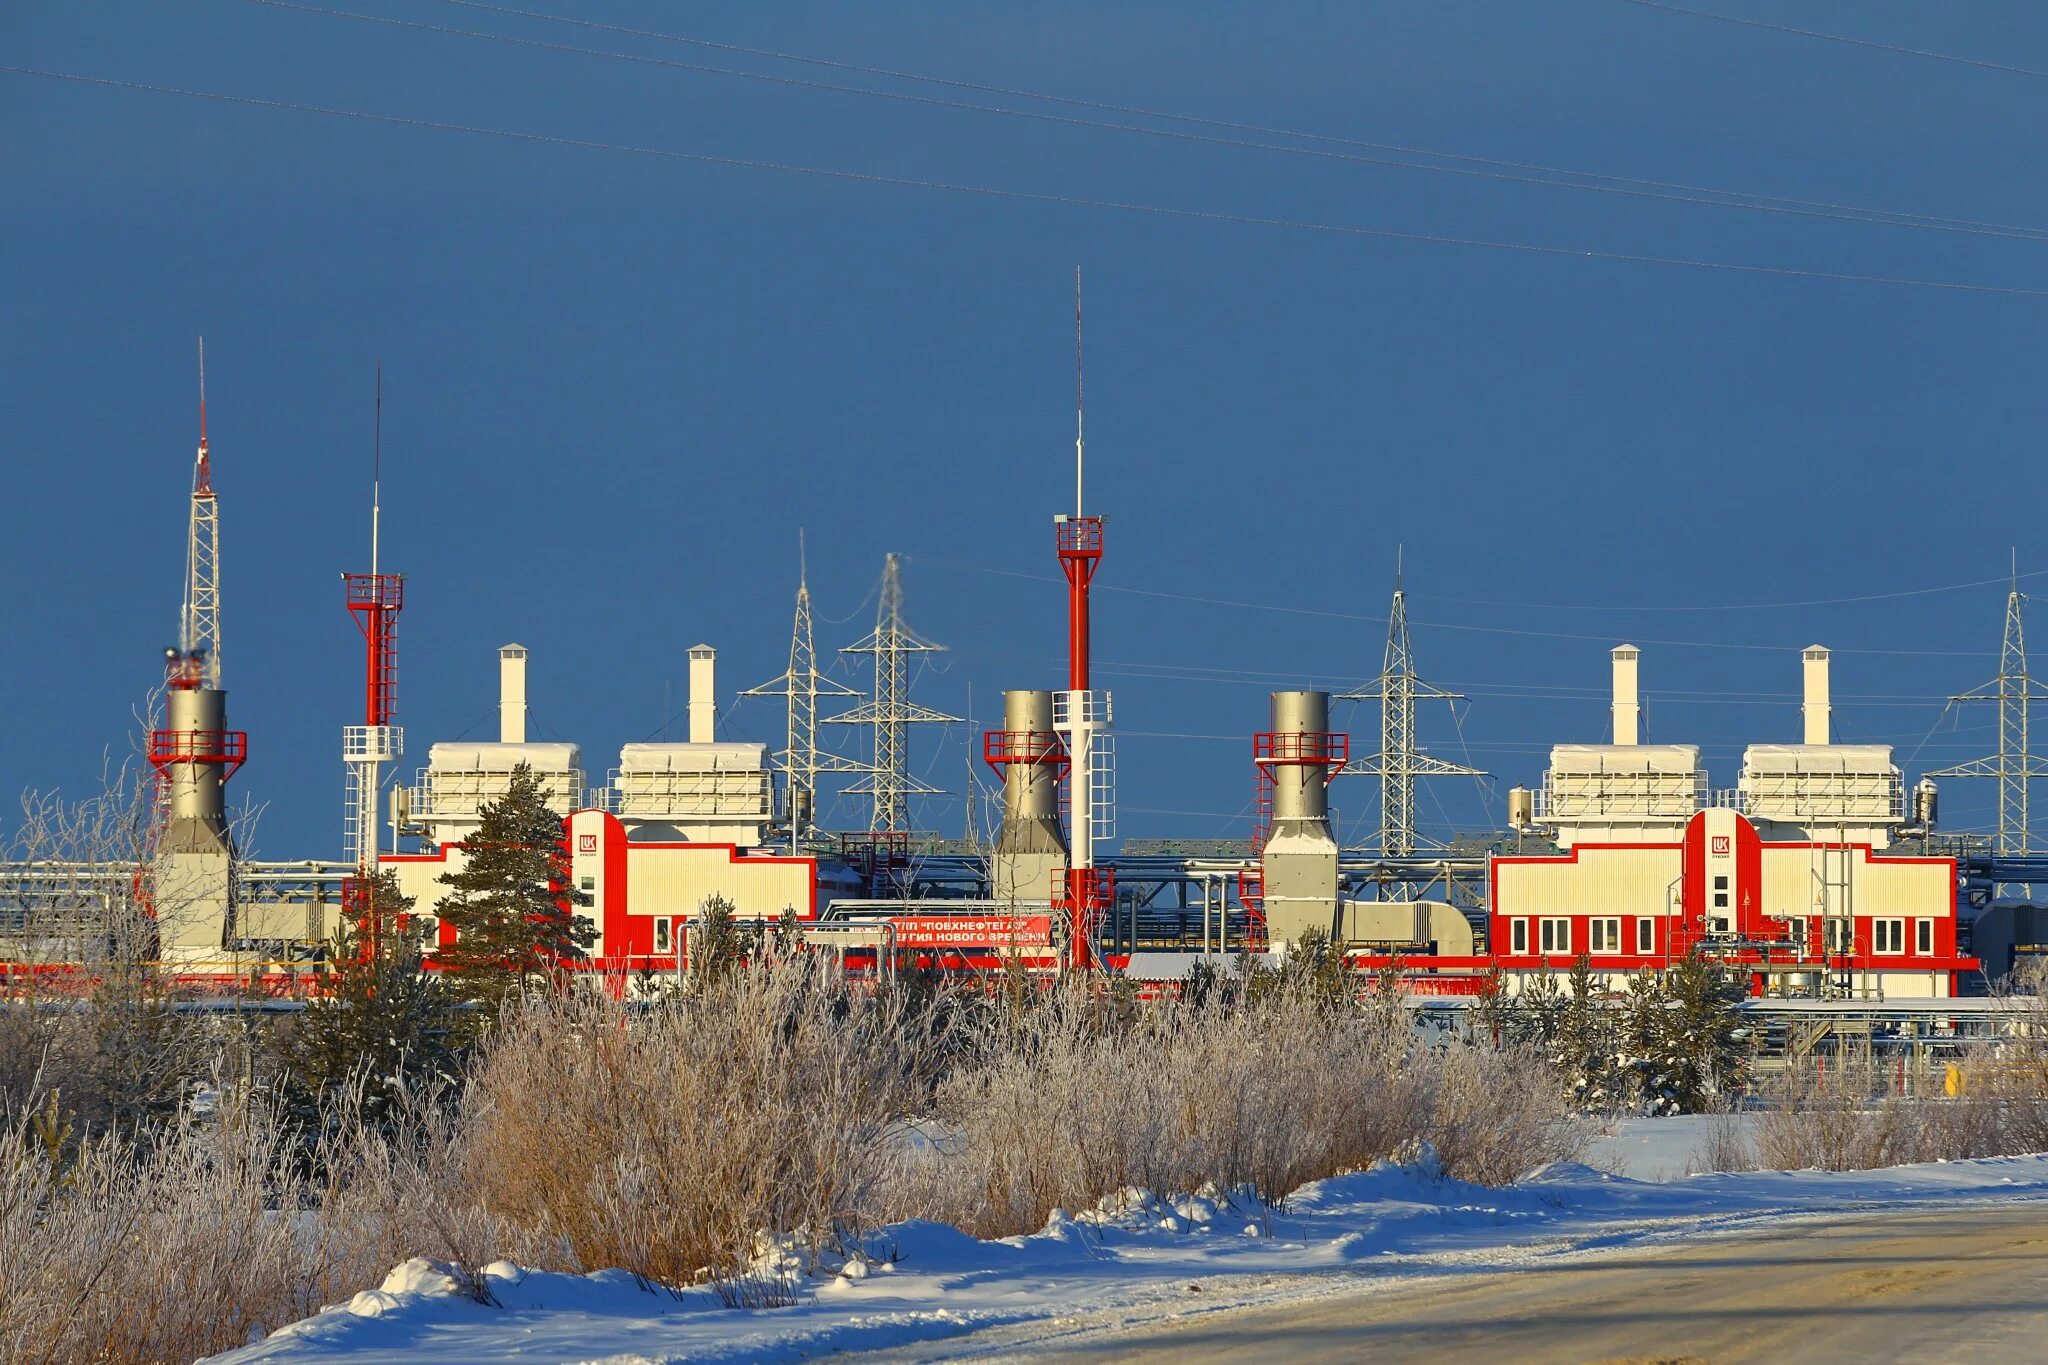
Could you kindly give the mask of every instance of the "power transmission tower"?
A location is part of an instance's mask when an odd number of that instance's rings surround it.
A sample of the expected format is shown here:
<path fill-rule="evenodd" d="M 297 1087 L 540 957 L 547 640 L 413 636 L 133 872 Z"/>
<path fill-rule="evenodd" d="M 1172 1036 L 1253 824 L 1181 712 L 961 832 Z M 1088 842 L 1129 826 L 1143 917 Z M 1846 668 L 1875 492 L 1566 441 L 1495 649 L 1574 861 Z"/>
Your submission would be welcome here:
<path fill-rule="evenodd" d="M 840 651 L 844 654 L 865 654 L 874 656 L 874 692 L 871 699 L 842 714 L 826 718 L 825 723 L 869 726 L 873 732 L 873 761 L 862 780 L 847 789 L 850 793 L 869 794 L 872 799 L 870 831 L 909 831 L 907 797 L 918 794 L 934 794 L 940 791 L 909 774 L 907 730 L 912 723 L 951 723 L 960 719 L 913 703 L 908 696 L 908 668 L 911 655 L 941 652 L 946 648 L 924 639 L 902 621 L 901 558 L 892 552 L 886 556 L 875 630 L 861 641 Z"/>
<path fill-rule="evenodd" d="M 2014 550 L 1998 676 L 1968 692 L 1950 698 L 1952 703 L 1996 701 L 1998 744 L 1997 753 L 1929 773 L 1930 777 L 1995 778 L 1998 784 L 1998 811 L 1994 851 L 2001 857 L 2022 857 L 2030 853 L 2030 780 L 2048 775 L 2048 764 L 2030 752 L 2029 740 L 2030 704 L 2048 694 L 2029 674 L 2023 630 L 2023 595 L 2018 588 L 2016 554 Z"/>
<path fill-rule="evenodd" d="M 852 697 L 861 694 L 824 676 L 817 667 L 813 635 L 812 610 L 807 583 L 807 564 L 800 532 L 799 553 L 799 579 L 788 665 L 784 673 L 758 686 L 741 692 L 740 696 L 781 696 L 787 708 L 787 745 L 780 755 L 787 783 L 792 844 L 816 830 L 818 774 L 825 772 L 865 772 L 866 766 L 820 749 L 817 742 L 817 703 L 819 696 Z"/>
<path fill-rule="evenodd" d="M 1464 697 L 1429 683 L 1416 675 L 1407 622 L 1403 576 L 1397 551 L 1397 572 L 1381 675 L 1372 683 L 1340 697 L 1346 700 L 1378 700 L 1381 704 L 1381 742 L 1379 752 L 1348 764 L 1340 773 L 1379 776 L 1382 806 L 1375 844 L 1382 857 L 1408 857 L 1424 846 L 1441 846 L 1418 835 L 1415 808 L 1417 778 L 1433 776 L 1487 776 L 1483 771 L 1423 754 L 1416 741 L 1415 709 L 1418 699 L 1454 702 Z"/>

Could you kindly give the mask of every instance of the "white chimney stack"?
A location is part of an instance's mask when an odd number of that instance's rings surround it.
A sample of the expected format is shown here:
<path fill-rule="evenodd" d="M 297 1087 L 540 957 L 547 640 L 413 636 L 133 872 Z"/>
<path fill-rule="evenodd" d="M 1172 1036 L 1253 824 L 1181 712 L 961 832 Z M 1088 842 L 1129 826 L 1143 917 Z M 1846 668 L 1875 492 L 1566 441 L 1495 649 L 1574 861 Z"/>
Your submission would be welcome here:
<path fill-rule="evenodd" d="M 688 650 L 689 668 L 688 739 L 693 744 L 713 743 L 716 711 L 715 676 L 716 650 L 707 644 L 701 644 Z"/>
<path fill-rule="evenodd" d="M 1803 743 L 1810 745 L 1830 745 L 1830 715 L 1829 650 L 1815 644 L 1807 648 L 1803 655 Z"/>
<path fill-rule="evenodd" d="M 1641 713 L 1638 682 L 1639 651 L 1635 646 L 1625 644 L 1612 650 L 1612 702 L 1613 744 L 1633 747 L 1639 743 Z"/>
<path fill-rule="evenodd" d="M 528 652 L 524 646 L 514 643 L 500 648 L 500 741 L 506 743 L 524 743 L 526 739 L 527 706 L 526 701 L 526 664 Z"/>

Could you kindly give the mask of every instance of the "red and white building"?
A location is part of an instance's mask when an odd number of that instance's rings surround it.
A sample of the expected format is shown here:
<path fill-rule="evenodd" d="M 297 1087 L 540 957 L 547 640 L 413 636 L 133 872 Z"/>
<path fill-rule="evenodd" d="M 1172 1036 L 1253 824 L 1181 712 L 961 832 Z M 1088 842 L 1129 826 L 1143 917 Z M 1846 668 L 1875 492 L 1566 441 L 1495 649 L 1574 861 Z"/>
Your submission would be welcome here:
<path fill-rule="evenodd" d="M 1749 746 L 1735 789 L 1713 793 L 1695 745 L 1639 743 L 1638 650 L 1614 649 L 1614 742 L 1555 747 L 1540 790 L 1511 794 L 1514 823 L 1549 834 L 1556 850 L 1492 859 L 1489 948 L 1512 990 L 1537 973 L 1567 973 L 1580 955 L 1609 978 L 1667 966 L 1696 947 L 1749 973 L 1754 994 L 1847 994 L 1861 998 L 1948 997 L 1978 964 L 1957 952 L 1957 877 L 1953 858 L 1893 855 L 1891 845 L 1915 821 L 1888 746 L 1830 743 L 1828 651 L 1815 645 L 1804 652 L 1803 742 Z M 1920 817 L 1932 809 L 1915 794 Z"/>

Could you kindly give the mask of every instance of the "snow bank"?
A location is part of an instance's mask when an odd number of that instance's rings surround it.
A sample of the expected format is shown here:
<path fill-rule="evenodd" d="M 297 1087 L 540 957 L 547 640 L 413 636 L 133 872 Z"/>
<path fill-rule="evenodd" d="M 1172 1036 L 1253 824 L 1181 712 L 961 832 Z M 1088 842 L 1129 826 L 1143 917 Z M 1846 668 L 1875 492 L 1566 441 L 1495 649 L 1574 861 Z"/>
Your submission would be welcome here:
<path fill-rule="evenodd" d="M 502 1261 L 484 1269 L 480 1280 L 494 1303 L 478 1302 L 448 1266 L 416 1259 L 394 1269 L 382 1284 L 216 1362 L 496 1361 L 508 1357 L 634 1365 L 683 1360 L 796 1360 L 831 1351 L 870 1349 L 1092 1311 L 1115 1311 L 1136 1318 L 1314 1293 L 1356 1278 L 1480 1260 L 1499 1265 L 1741 1228 L 1787 1217 L 2048 1196 L 2048 1156 L 2002 1158 L 1871 1171 L 1725 1174 L 1646 1182 L 1571 1164 L 1549 1166 L 1510 1188 L 1485 1188 L 1445 1178 L 1426 1148 L 1413 1160 L 1310 1184 L 1278 1211 L 1214 1187 L 1172 1200 L 1144 1190 L 1121 1190 L 1087 1211 L 1056 1211 L 1044 1230 L 1030 1236 L 983 1242 L 944 1225 L 912 1221 L 885 1229 L 838 1275 L 812 1282 L 797 1306 L 754 1312 L 726 1308 L 709 1291 L 654 1289 L 617 1270 L 581 1276 L 529 1271 Z"/>

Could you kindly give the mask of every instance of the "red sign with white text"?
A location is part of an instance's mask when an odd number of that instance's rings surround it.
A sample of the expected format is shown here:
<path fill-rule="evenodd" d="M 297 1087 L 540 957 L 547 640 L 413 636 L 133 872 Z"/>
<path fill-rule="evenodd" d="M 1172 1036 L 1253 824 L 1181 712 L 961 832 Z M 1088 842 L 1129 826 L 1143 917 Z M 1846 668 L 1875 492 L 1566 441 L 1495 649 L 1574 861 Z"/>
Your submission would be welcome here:
<path fill-rule="evenodd" d="M 892 918 L 889 922 L 894 927 L 897 946 L 910 948 L 967 945 L 1045 947 L 1051 944 L 1051 918 L 1047 915 L 992 916 L 909 916 Z"/>

